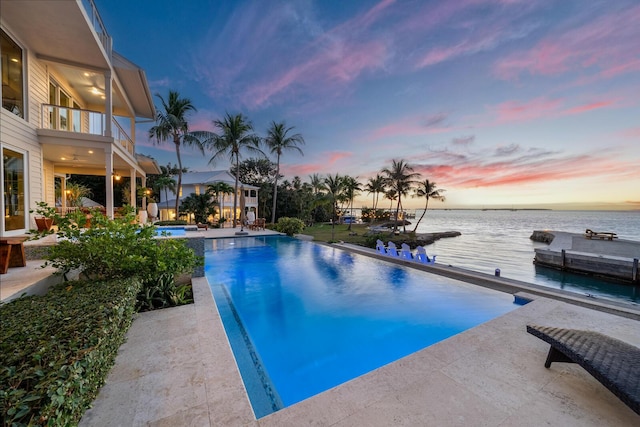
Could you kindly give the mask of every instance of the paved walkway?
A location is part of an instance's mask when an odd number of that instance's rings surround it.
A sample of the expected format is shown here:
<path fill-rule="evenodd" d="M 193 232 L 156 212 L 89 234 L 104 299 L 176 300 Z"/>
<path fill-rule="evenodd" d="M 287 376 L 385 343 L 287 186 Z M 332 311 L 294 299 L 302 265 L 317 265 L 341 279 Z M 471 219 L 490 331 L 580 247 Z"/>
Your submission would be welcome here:
<path fill-rule="evenodd" d="M 549 370 L 543 367 L 549 345 L 525 332 L 526 323 L 600 331 L 640 347 L 640 322 L 542 297 L 505 315 L 441 342 L 297 404 L 257 420 L 254 416 L 206 279 L 194 279 L 195 304 L 142 314 L 135 320 L 113 368 L 93 407 L 83 416 L 81 426 L 373 426 L 405 425 L 462 426 L 637 426 L 640 418 L 578 365 L 555 363 Z"/>

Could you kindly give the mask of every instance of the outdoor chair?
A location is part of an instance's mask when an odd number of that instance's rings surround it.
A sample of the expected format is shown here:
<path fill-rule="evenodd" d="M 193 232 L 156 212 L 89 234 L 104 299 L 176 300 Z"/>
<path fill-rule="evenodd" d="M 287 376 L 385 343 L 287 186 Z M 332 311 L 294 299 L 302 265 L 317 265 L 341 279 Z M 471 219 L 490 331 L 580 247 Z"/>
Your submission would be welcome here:
<path fill-rule="evenodd" d="M 418 262 L 425 264 L 434 264 L 436 260 L 436 254 L 435 256 L 434 254 L 432 258 L 429 258 L 424 247 L 425 246 L 418 246 L 416 255 L 415 260 Z"/>
<path fill-rule="evenodd" d="M 383 242 L 382 241 L 378 239 L 376 243 L 376 251 L 377 253 L 382 255 L 386 255 L 386 249 Z"/>
<path fill-rule="evenodd" d="M 402 242 L 401 247 L 400 257 L 407 260 L 411 260 L 413 259 L 413 255 L 409 246 L 407 243 L 403 243 Z"/>
<path fill-rule="evenodd" d="M 398 249 L 397 248 L 394 242 L 390 241 L 389 241 L 387 245 L 386 252 L 387 255 L 393 257 L 398 257 L 399 255 Z"/>
<path fill-rule="evenodd" d="M 531 325 L 527 325 L 527 332 L 543 340 L 551 345 L 545 364 L 545 368 L 549 368 L 553 362 L 577 363 L 612 392 L 636 413 L 640 415 L 640 349 L 625 342 L 597 332 Z"/>

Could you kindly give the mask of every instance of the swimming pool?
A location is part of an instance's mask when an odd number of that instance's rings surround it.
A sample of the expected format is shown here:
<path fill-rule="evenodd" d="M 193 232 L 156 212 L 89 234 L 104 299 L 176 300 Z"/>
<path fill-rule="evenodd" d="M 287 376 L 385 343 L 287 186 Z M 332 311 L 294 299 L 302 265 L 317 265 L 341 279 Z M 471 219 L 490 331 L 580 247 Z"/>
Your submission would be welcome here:
<path fill-rule="evenodd" d="M 513 296 L 329 247 L 282 237 L 250 237 L 238 239 L 213 239 L 205 254 L 205 270 L 250 399 L 257 418 L 305 399 L 517 308 L 513 301 Z"/>
<path fill-rule="evenodd" d="M 163 235 L 176 237 L 177 236 L 186 236 L 186 231 L 184 227 L 178 226 L 156 226 L 156 235 L 159 236 L 163 236 Z"/>

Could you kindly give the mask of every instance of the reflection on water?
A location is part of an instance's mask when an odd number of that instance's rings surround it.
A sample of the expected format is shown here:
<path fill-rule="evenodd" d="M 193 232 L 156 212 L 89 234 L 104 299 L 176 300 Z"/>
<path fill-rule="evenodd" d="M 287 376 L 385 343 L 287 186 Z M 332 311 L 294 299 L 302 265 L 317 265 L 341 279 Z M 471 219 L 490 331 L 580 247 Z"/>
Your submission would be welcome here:
<path fill-rule="evenodd" d="M 552 230 L 581 233 L 587 228 L 616 232 L 620 239 L 640 241 L 640 212 L 582 211 L 531 211 L 429 210 L 418 228 L 419 233 L 450 231 L 460 231 L 462 236 L 442 239 L 427 247 L 428 255 L 437 254 L 438 263 L 464 268 L 489 274 L 494 274 L 496 268 L 500 268 L 501 276 L 536 284 L 620 301 L 640 303 L 640 290 L 638 286 L 616 284 L 597 278 L 573 274 L 542 267 L 536 267 L 533 262 L 535 248 L 547 247 L 547 244 L 531 241 L 530 237 L 534 230 Z"/>

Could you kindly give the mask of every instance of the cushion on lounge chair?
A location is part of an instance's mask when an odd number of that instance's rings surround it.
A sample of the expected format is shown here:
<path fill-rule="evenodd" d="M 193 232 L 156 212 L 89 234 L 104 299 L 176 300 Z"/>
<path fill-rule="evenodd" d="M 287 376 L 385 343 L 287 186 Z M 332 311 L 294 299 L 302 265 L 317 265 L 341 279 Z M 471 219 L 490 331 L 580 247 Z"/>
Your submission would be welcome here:
<path fill-rule="evenodd" d="M 543 340 L 551 345 L 545 365 L 548 369 L 553 362 L 578 363 L 634 411 L 640 415 L 640 349 L 627 343 L 597 332 L 558 328 L 527 325 L 527 332 Z"/>

